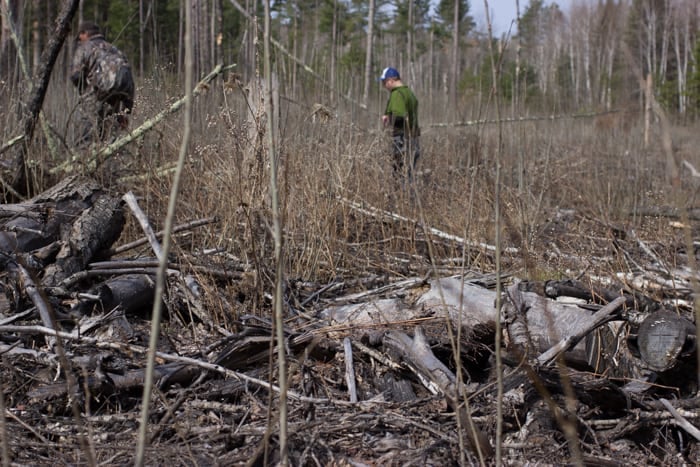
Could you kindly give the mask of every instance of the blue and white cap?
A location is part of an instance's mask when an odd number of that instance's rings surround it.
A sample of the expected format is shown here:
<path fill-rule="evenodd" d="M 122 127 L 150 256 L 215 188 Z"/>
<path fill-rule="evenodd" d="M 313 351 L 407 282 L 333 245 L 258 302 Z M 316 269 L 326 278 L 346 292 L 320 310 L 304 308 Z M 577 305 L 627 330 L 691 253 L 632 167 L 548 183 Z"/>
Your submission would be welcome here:
<path fill-rule="evenodd" d="M 391 67 L 388 67 L 383 70 L 381 75 L 379 79 L 381 81 L 383 81 L 390 78 L 400 79 L 400 77 L 399 73 L 396 69 Z"/>

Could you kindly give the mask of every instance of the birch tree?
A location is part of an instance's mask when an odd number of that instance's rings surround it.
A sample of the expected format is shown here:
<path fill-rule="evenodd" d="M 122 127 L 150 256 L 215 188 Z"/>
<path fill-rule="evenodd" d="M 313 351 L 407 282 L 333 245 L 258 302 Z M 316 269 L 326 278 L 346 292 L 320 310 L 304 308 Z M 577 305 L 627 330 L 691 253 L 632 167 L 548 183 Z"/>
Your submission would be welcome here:
<path fill-rule="evenodd" d="M 20 13 L 24 10 L 22 0 L 0 0 L 0 77 L 8 78 L 11 76 L 18 76 L 16 67 L 17 63 L 17 51 L 12 36 L 12 31 L 15 31 L 20 38 L 22 37 L 23 23 Z"/>
<path fill-rule="evenodd" d="M 364 81 L 364 87 L 362 101 L 363 104 L 366 108 L 368 100 L 371 80 L 372 60 L 373 33 L 374 23 L 375 0 L 369 0 L 369 6 L 367 18 L 367 27 L 366 50 L 365 60 Z"/>

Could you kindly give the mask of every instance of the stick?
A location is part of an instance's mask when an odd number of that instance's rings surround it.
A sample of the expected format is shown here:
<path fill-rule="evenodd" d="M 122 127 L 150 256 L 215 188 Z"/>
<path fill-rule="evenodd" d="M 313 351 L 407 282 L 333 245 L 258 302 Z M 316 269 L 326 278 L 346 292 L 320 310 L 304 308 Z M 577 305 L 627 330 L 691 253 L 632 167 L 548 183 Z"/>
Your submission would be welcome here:
<path fill-rule="evenodd" d="M 672 406 L 668 400 L 661 398 L 660 401 L 668 411 L 672 414 L 678 425 L 697 440 L 700 441 L 700 430 L 693 425 L 687 420 Z"/>
<path fill-rule="evenodd" d="M 348 387 L 348 391 L 350 395 L 350 402 L 354 403 L 358 401 L 354 371 L 353 366 L 353 358 L 351 342 L 349 337 L 345 337 L 343 341 L 344 352 L 345 354 L 346 380 Z"/>
<path fill-rule="evenodd" d="M 690 170 L 692 177 L 700 177 L 700 172 L 688 161 L 684 159 L 682 162 L 683 165 Z"/>
<path fill-rule="evenodd" d="M 25 135 L 18 135 L 0 147 L 0 154 L 1 154 L 13 147 L 16 144 L 24 140 L 25 139 Z M 4 161 L 0 161 L 0 163 L 4 163 Z"/>
<path fill-rule="evenodd" d="M 408 218 L 392 212 L 382 210 L 371 206 L 366 207 L 356 202 L 344 198 L 338 197 L 341 202 L 349 206 L 354 210 L 371 216 L 376 218 L 383 217 L 387 217 L 394 220 L 406 222 L 416 225 L 421 223 L 416 220 Z M 465 246 L 480 248 L 491 251 L 495 251 L 496 247 L 485 243 L 477 242 L 473 242 L 458 236 L 441 231 L 431 227 L 425 227 L 429 232 L 437 237 L 459 243 Z M 502 248 L 502 251 L 511 254 L 517 254 L 520 250 L 516 248 L 510 247 L 508 248 Z"/>
<path fill-rule="evenodd" d="M 156 236 L 151 227 L 147 217 L 140 208 L 136 199 L 133 193 L 130 191 L 123 196 L 123 198 L 134 214 L 146 236 L 155 254 L 159 261 L 161 260 L 163 255 L 161 246 Z"/>
<path fill-rule="evenodd" d="M 214 216 L 193 221 L 173 227 L 172 234 L 177 233 L 212 223 L 215 223 L 219 221 L 218 217 Z M 106 251 L 107 256 L 111 256 L 122 253 L 142 245 L 149 241 L 147 237 L 145 237 Z M 162 230 L 154 234 L 157 239 L 161 239 L 164 232 Z"/>
<path fill-rule="evenodd" d="M 39 312 L 42 322 L 46 328 L 52 329 L 57 334 L 52 317 L 52 312 L 49 303 L 44 298 L 39 289 L 36 285 L 29 272 L 22 264 L 16 264 L 19 270 L 27 293 Z M 49 348 L 52 348 L 55 343 L 55 338 L 49 335 L 46 340 Z"/>
<path fill-rule="evenodd" d="M 362 352 L 368 355 L 379 362 L 388 367 L 395 370 L 401 370 L 402 366 L 394 362 L 385 356 L 371 348 L 357 341 L 355 341 L 351 344 Z"/>

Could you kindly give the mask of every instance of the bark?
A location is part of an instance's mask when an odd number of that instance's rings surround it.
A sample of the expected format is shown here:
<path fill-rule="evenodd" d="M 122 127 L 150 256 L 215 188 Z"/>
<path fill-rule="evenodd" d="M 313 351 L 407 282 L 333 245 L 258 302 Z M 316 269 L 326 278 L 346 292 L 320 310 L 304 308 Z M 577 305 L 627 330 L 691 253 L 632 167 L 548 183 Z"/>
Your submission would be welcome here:
<path fill-rule="evenodd" d="M 73 223 L 71 228 L 62 230 L 60 239 L 62 246 L 56 257 L 55 262 L 47 267 L 44 272 L 44 284 L 49 286 L 58 284 L 64 279 L 80 271 L 84 270 L 88 263 L 95 258 L 99 252 L 109 249 L 120 235 L 124 224 L 124 217 L 121 200 L 105 194 L 97 194 L 95 198 L 91 200 L 91 206 L 82 212 Z"/>
<path fill-rule="evenodd" d="M 128 314 L 141 313 L 152 308 L 154 298 L 155 286 L 154 278 L 146 274 L 130 274 L 118 276 L 107 280 L 90 289 L 87 294 L 90 298 L 81 300 L 71 311 L 76 312 L 80 315 L 87 315 L 93 312 L 106 313 L 118 307 Z"/>
<path fill-rule="evenodd" d="M 69 230 L 65 227 L 73 225 L 76 218 L 81 219 L 84 211 L 106 196 L 94 181 L 80 177 L 68 177 L 58 184 L 33 198 L 26 203 L 3 205 L 0 211 L 0 219 L 12 215 L 8 220 L 2 223 L 3 230 L 0 234 L 0 256 L 6 264 L 14 255 L 23 253 L 34 254 L 39 253 L 40 259 L 45 259 L 46 252 L 40 250 L 61 241 L 66 241 Z"/>

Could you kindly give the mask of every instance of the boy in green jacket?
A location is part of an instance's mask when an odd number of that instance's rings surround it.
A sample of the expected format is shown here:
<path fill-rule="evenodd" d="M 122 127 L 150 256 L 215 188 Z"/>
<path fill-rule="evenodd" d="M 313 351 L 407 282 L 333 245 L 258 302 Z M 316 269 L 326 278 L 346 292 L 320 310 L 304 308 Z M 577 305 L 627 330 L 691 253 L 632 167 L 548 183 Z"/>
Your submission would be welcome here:
<path fill-rule="evenodd" d="M 418 101 L 412 90 L 402 83 L 399 73 L 395 68 L 387 67 L 383 71 L 379 79 L 390 94 L 382 119 L 383 126 L 390 129 L 392 133 L 393 170 L 396 176 L 407 175 L 411 181 L 416 163 L 420 156 L 420 146 L 419 141 L 420 131 L 418 121 Z"/>

